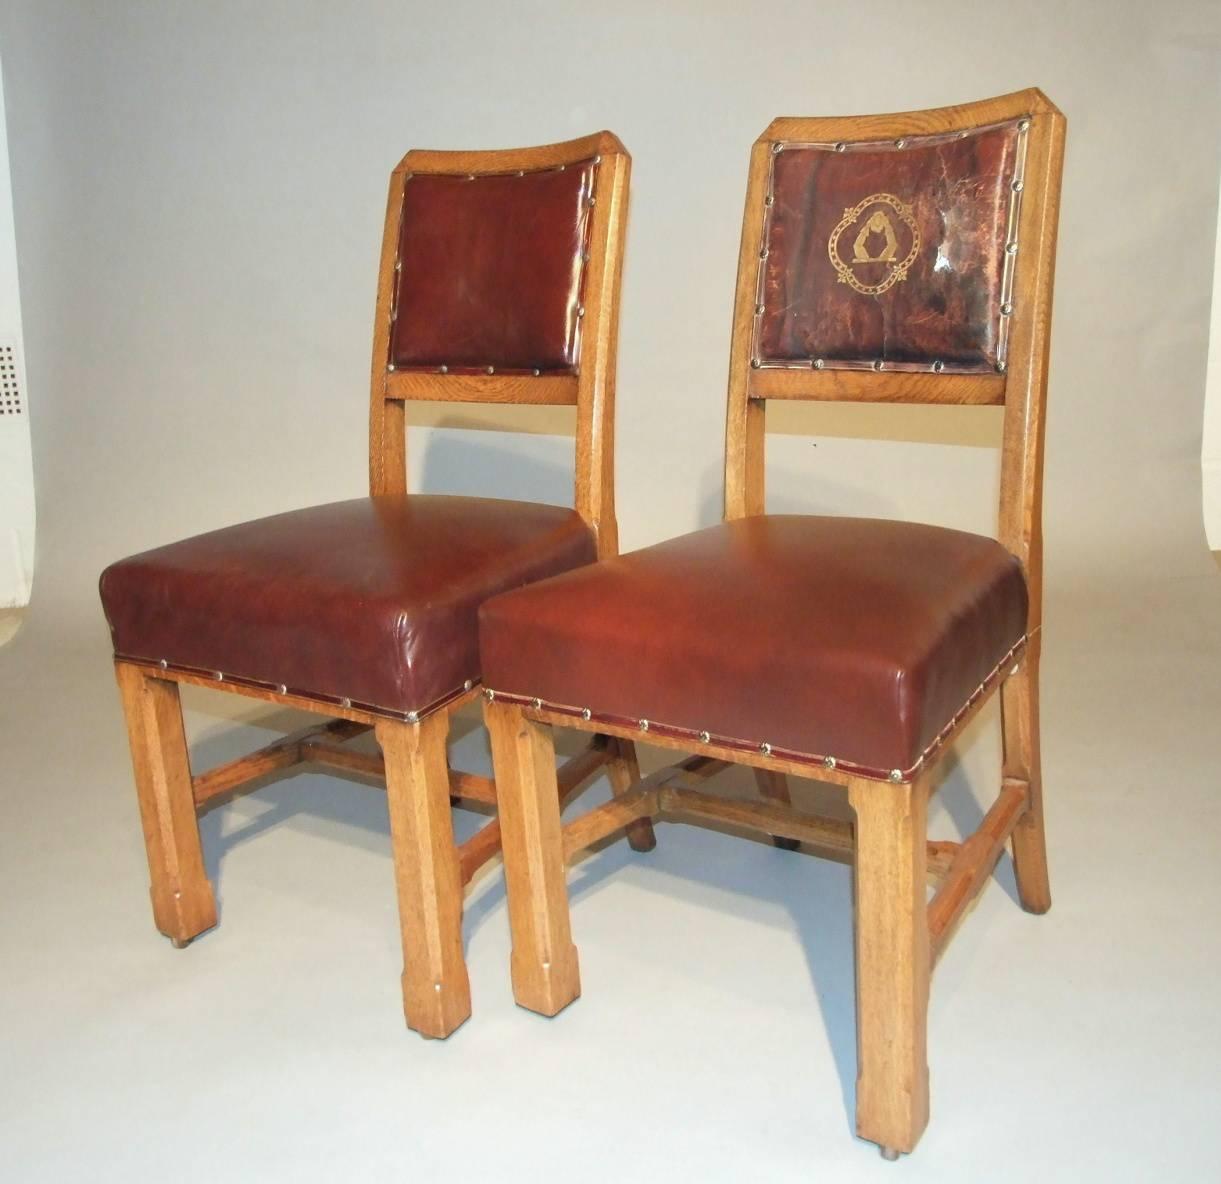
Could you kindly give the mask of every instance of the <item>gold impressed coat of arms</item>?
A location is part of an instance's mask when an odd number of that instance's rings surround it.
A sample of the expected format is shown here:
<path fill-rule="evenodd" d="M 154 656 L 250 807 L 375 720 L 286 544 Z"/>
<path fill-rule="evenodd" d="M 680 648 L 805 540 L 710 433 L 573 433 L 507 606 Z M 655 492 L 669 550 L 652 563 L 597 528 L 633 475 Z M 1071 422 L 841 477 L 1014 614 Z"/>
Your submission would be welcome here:
<path fill-rule="evenodd" d="M 920 237 L 912 208 L 890 193 L 877 193 L 866 197 L 854 207 L 845 208 L 843 217 L 833 230 L 828 241 L 828 254 L 839 280 L 863 295 L 880 295 L 897 283 L 904 280 L 919 251 Z M 900 257 L 902 237 L 910 237 L 909 249 Z M 864 268 L 869 281 L 858 276 L 856 268 Z M 844 249 L 850 249 L 851 257 L 845 258 Z M 878 277 L 877 266 L 883 267 Z"/>

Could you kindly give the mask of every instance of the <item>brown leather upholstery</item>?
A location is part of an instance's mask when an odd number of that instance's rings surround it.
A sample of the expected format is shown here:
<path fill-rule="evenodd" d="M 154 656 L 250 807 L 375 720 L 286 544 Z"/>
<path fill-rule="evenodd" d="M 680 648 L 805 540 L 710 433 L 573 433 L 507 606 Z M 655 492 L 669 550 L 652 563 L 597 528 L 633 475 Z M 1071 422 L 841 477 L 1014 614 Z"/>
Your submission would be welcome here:
<path fill-rule="evenodd" d="M 811 362 L 902 365 L 969 371 L 994 370 L 1001 359 L 1002 284 L 1009 237 L 1010 206 L 1019 199 L 1013 188 L 1022 139 L 1017 121 L 977 132 L 868 144 L 807 146 L 785 145 L 773 157 L 761 292 L 754 353 L 761 364 L 810 366 Z"/>
<path fill-rule="evenodd" d="M 589 209 L 598 166 L 591 161 L 555 169 L 517 174 L 466 176 L 415 174 L 405 180 L 390 362 L 397 368 L 472 370 L 573 372 L 578 365 L 581 297 L 590 224 Z"/>
<path fill-rule="evenodd" d="M 286 513 L 205 534 L 120 561 L 102 573 L 100 589 L 117 656 L 222 674 L 226 678 L 394 714 L 421 713 L 460 692 L 466 680 L 479 680 L 476 611 L 484 597 L 592 561 L 597 553 L 591 533 L 573 509 L 475 497 L 421 496 L 359 499 Z"/>
<path fill-rule="evenodd" d="M 767 742 L 776 754 L 819 761 L 827 758 L 870 775 L 886 776 L 896 768 L 907 777 L 953 719 L 1023 643 L 1028 597 L 1018 562 L 994 540 L 936 527 L 880 520 L 793 516 L 764 516 L 736 520 L 550 579 L 488 601 L 479 612 L 484 682 L 497 693 L 590 712 L 595 720 L 649 721 L 649 729 L 755 747 Z"/>

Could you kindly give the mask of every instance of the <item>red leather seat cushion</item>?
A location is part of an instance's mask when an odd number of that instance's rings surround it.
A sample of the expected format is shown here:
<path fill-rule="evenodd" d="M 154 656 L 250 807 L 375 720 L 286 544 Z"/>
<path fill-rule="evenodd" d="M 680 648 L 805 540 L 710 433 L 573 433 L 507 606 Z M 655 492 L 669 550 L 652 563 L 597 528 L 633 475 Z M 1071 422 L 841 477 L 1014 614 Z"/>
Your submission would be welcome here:
<path fill-rule="evenodd" d="M 1018 561 L 995 540 L 956 531 L 891 521 L 827 517 L 763 516 L 734 521 L 556 577 L 488 601 L 479 613 L 484 683 L 495 691 L 590 711 L 595 719 L 637 722 L 758 748 L 763 743 L 812 760 L 827 758 L 884 776 L 892 769 L 908 771 L 1024 637 L 1028 596 Z"/>
<path fill-rule="evenodd" d="M 100 589 L 117 656 L 214 673 L 291 692 L 396 713 L 421 711 L 461 690 L 466 679 L 479 680 L 476 609 L 485 597 L 592 561 L 597 553 L 591 532 L 574 510 L 554 506 L 467 497 L 418 495 L 407 498 L 365 498 L 286 513 L 205 534 L 120 561 L 102 573 Z"/>

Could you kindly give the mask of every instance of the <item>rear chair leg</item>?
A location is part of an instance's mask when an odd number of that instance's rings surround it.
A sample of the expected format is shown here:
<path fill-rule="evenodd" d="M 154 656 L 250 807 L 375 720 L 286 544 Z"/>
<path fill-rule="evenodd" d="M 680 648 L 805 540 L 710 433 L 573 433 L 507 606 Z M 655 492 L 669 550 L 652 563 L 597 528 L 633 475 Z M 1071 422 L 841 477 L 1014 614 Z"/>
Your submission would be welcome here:
<path fill-rule="evenodd" d="M 782 773 L 770 769 L 756 768 L 754 770 L 757 788 L 761 797 L 767 801 L 788 807 L 792 804 L 786 776 Z M 772 836 L 772 842 L 778 848 L 791 851 L 799 849 L 800 845 L 799 840 L 778 836 Z"/>
<path fill-rule="evenodd" d="M 640 779 L 640 772 L 634 745 L 629 741 L 608 736 L 606 741 L 609 746 L 608 774 L 614 796 L 618 797 L 628 792 Z M 626 829 L 629 844 L 632 849 L 639 852 L 652 851 L 656 845 L 656 838 L 651 818 L 640 818 L 629 824 Z"/>
<path fill-rule="evenodd" d="M 180 948 L 218 923 L 214 895 L 205 871 L 178 687 L 175 682 L 146 676 L 137 666 L 117 661 L 116 674 L 126 719 L 151 881 L 150 891 L 156 928 Z"/>
<path fill-rule="evenodd" d="M 445 1038 L 464 1022 L 471 1013 L 470 990 L 462 943 L 463 887 L 453 833 L 446 748 L 448 715 L 439 710 L 417 724 L 385 719 L 376 722 L 376 736 L 384 755 L 391 831 L 404 954 L 402 989 L 407 1026 L 428 1037 Z"/>
<path fill-rule="evenodd" d="M 1002 686 L 1001 695 L 1004 759 L 1002 776 L 1023 781 L 1028 785 L 1029 807 L 1012 834 L 1012 849 L 1018 893 L 1023 908 L 1032 913 L 1045 913 L 1051 905 L 1045 838 L 1041 774 L 1038 691 L 1039 637 L 1037 633 L 1023 658 L 1017 673 L 1010 676 Z"/>
<path fill-rule="evenodd" d="M 855 884 L 858 1066 L 857 1089 L 857 1133 L 863 1138 L 879 1144 L 887 1158 L 913 1150 L 927 1124 L 929 1108 L 926 1037 L 930 966 L 930 948 L 926 895 L 927 786 L 922 780 L 909 785 L 856 779 L 849 784 L 849 799 L 856 813 L 856 851 Z"/>
<path fill-rule="evenodd" d="M 512 940 L 511 974 L 517 1004 L 545 1015 L 555 1015 L 580 994 L 578 959 L 571 935 L 552 728 L 527 719 L 520 708 L 497 701 L 485 703 L 485 719 L 490 734 L 497 789 Z"/>

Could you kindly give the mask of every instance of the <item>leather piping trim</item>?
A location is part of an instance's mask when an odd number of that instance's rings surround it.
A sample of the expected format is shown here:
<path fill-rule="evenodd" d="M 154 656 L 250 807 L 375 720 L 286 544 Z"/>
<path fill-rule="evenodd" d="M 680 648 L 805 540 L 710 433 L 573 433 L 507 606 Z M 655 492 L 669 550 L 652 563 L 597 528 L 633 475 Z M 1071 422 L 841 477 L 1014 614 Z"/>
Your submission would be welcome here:
<path fill-rule="evenodd" d="M 903 769 L 887 769 L 827 754 L 814 754 L 776 746 L 769 746 L 768 754 L 784 760 L 820 768 L 832 768 L 868 779 L 898 783 L 910 783 L 951 736 L 960 722 L 989 691 L 1000 685 L 1013 671 L 1009 664 L 1019 661 L 1032 634 L 1025 634 L 1005 654 L 910 767 Z M 590 710 L 589 722 L 639 728 L 640 719 L 552 702 L 541 698 L 488 689 L 483 694 L 515 705 L 543 710 L 586 722 L 585 711 Z M 744 752 L 759 753 L 766 742 L 709 734 L 693 729 L 649 720 L 647 730 L 640 731 L 644 738 L 653 733 L 677 740 L 690 740 L 694 751 L 709 743 Z"/>
<path fill-rule="evenodd" d="M 462 685 L 419 708 L 404 710 L 382 706 L 344 697 L 323 695 L 315 692 L 300 690 L 282 684 L 248 678 L 207 668 L 196 667 L 115 651 L 115 661 L 122 661 L 162 670 L 168 674 L 181 673 L 209 678 L 215 682 L 218 689 L 234 686 L 267 691 L 273 694 L 309 700 L 320 705 L 365 712 L 369 714 L 407 722 L 418 722 L 478 687 L 481 680 L 477 677 L 471 678 L 469 687 Z M 416 720 L 408 719 L 414 713 Z"/>

